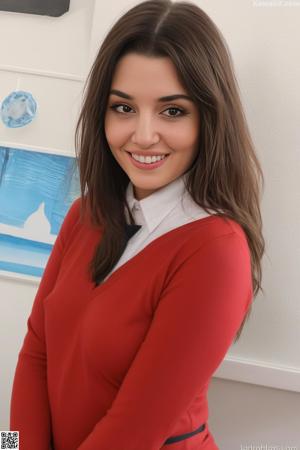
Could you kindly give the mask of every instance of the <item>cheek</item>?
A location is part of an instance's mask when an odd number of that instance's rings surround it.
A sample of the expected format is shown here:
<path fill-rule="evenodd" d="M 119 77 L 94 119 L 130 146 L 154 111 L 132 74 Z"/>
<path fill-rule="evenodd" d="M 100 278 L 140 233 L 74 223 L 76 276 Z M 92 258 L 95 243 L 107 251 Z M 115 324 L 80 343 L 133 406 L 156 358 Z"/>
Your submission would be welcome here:
<path fill-rule="evenodd" d="M 193 148 L 197 146 L 198 140 L 198 129 L 193 123 L 187 123 L 181 126 L 174 127 L 174 132 L 170 135 L 170 139 L 169 144 L 174 150 L 181 151 L 193 150 Z"/>
<path fill-rule="evenodd" d="M 112 116 L 108 115 L 106 119 L 105 118 L 104 126 L 106 138 L 110 146 L 115 147 L 120 147 L 124 145 L 124 144 L 128 139 L 128 128 L 129 127 L 124 124 L 120 123 L 120 121 L 116 121 Z"/>

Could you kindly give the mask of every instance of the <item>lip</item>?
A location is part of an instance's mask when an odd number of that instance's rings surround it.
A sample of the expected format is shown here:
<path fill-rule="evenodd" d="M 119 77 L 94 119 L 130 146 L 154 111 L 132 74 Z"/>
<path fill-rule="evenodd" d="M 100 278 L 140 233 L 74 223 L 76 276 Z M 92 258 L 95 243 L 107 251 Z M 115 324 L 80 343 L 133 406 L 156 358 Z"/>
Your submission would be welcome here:
<path fill-rule="evenodd" d="M 149 164 L 150 163 L 143 163 L 139 162 L 132 157 L 131 153 L 126 151 L 131 162 L 134 166 L 140 169 L 147 170 L 153 170 L 160 167 L 161 166 L 165 163 L 168 158 L 169 154 L 166 157 L 159 161 L 158 162 Z"/>

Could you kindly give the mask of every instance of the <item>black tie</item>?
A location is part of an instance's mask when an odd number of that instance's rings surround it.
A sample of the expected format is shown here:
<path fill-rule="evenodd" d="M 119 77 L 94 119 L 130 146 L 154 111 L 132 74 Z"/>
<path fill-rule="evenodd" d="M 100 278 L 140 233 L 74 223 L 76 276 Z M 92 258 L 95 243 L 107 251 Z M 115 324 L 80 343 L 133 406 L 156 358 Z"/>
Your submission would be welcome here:
<path fill-rule="evenodd" d="M 125 228 L 126 242 L 127 243 L 131 238 L 142 226 L 143 225 L 131 224 L 125 224 Z"/>

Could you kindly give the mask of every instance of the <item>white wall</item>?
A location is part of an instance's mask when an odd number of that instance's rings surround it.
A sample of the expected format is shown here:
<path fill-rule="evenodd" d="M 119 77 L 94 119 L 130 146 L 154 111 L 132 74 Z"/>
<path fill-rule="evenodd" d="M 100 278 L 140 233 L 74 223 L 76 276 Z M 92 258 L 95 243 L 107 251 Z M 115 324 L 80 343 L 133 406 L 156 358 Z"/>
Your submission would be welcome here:
<path fill-rule="evenodd" d="M 38 106 L 36 118 L 28 126 L 15 129 L 9 129 L 0 122 L 0 145 L 16 147 L 21 146 L 26 149 L 74 155 L 74 127 L 80 105 L 83 83 L 88 69 L 91 28 L 94 5 L 94 0 L 71 0 L 69 12 L 59 17 L 51 17 L 28 14 L 5 12 L 0 12 L 0 95 L 1 103 L 11 91 L 18 89 L 32 92 Z"/>
<path fill-rule="evenodd" d="M 225 36 L 232 54 L 246 114 L 265 177 L 266 184 L 262 202 L 262 211 L 267 248 L 263 263 L 263 283 L 265 298 L 260 294 L 255 300 L 251 316 L 245 327 L 240 341 L 231 348 L 212 381 L 209 396 L 211 430 L 222 450 L 232 450 L 243 445 L 300 445 L 299 417 L 300 393 L 300 354 L 295 345 L 300 341 L 300 306 L 297 282 L 298 268 L 300 264 L 300 184 L 299 180 L 300 158 L 300 94 L 299 90 L 300 68 L 300 2 L 293 1 L 261 2 L 265 6 L 258 6 L 259 0 L 195 0 L 212 18 Z M 79 107 L 84 78 L 106 31 L 119 16 L 136 3 L 125 0 L 114 0 L 105 3 L 98 0 L 71 0 L 70 12 L 58 18 L 0 12 L 0 100 L 17 87 L 33 92 L 40 105 L 39 116 L 28 126 L 15 131 L 0 125 L 0 145 L 17 146 L 44 151 L 73 154 L 74 126 Z M 34 282 L 0 278 L 1 308 L 0 355 L 2 363 L 0 393 L 1 401 L 0 418 L 0 429 L 7 430 L 12 379 L 18 354 L 26 331 L 26 323 L 37 287 Z"/>

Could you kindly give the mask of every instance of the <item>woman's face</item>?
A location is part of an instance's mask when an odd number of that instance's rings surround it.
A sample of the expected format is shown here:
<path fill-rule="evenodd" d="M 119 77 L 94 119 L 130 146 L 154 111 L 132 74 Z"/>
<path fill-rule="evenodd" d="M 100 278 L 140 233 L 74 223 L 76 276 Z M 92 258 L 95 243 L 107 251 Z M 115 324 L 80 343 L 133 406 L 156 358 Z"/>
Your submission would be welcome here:
<path fill-rule="evenodd" d="M 131 53 L 122 57 L 117 64 L 112 81 L 110 94 L 105 115 L 105 128 L 106 138 L 114 157 L 130 179 L 134 187 L 135 197 L 140 200 L 150 195 L 155 191 L 168 184 L 182 175 L 190 168 L 198 152 L 199 112 L 194 102 L 190 99 L 182 98 L 166 99 L 158 100 L 162 97 L 178 95 L 188 95 L 178 79 L 175 67 L 169 57 L 149 57 Z M 151 159 L 147 158 L 144 164 L 132 158 L 132 154 L 152 157 L 150 155 L 167 155 L 162 162 L 146 164 Z"/>

